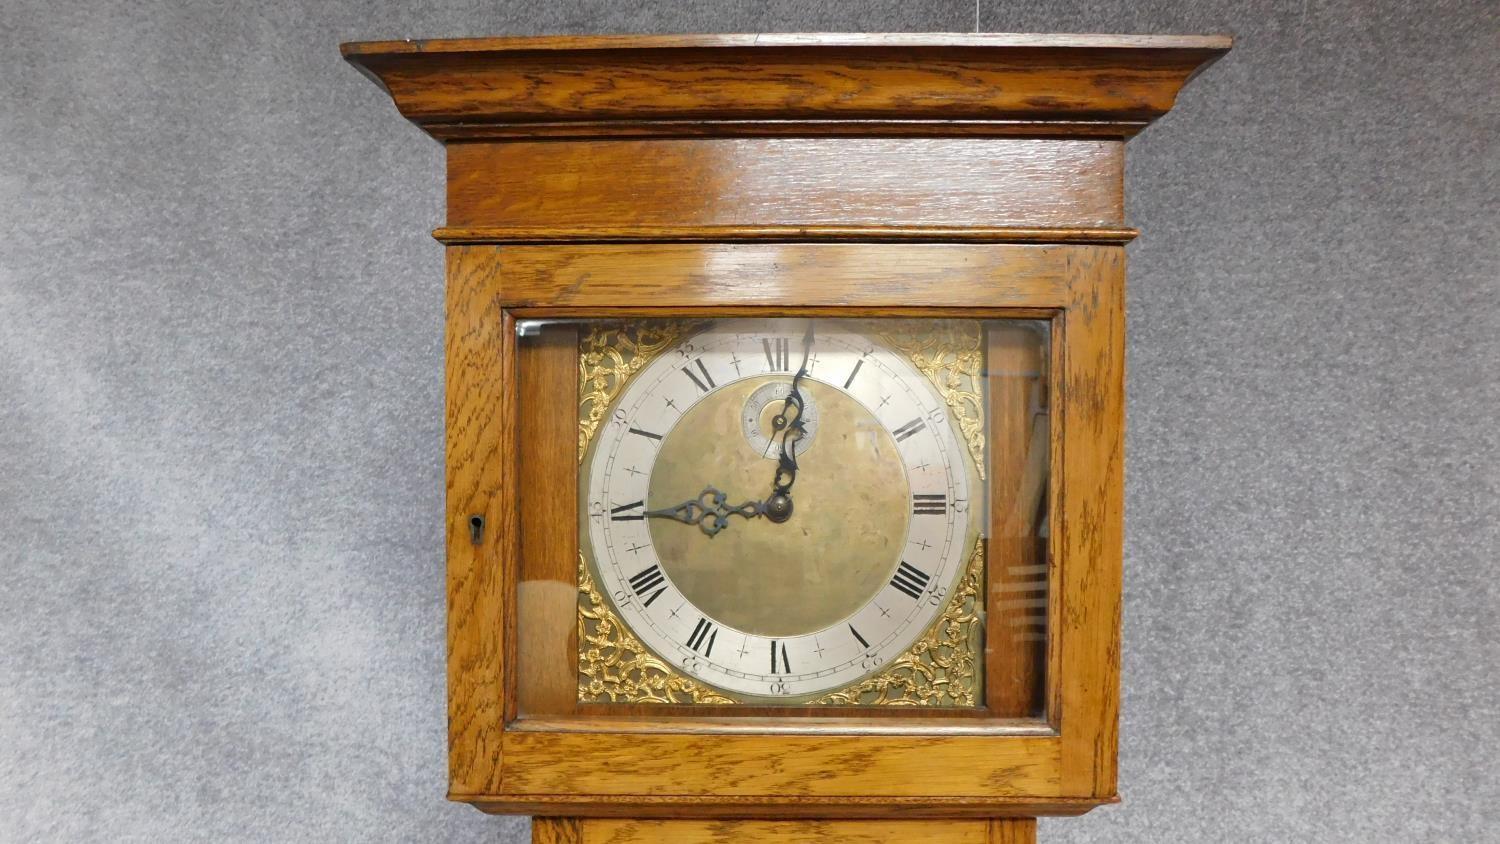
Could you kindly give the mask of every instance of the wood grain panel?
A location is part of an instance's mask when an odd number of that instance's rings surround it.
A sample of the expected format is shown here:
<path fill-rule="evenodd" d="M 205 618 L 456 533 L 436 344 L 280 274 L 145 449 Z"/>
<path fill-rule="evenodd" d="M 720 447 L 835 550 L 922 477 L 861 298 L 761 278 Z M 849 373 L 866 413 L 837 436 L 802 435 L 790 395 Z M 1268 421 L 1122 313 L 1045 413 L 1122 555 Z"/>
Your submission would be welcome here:
<path fill-rule="evenodd" d="M 575 717 L 522 717 L 507 724 L 507 730 L 532 732 L 627 733 L 803 734 L 808 735 L 894 735 L 1057 736 L 1056 730 L 1038 718 L 992 718 L 985 709 L 971 708 L 888 706 L 786 706 L 716 705 L 709 708 L 687 704 L 590 704 L 578 706 Z"/>
<path fill-rule="evenodd" d="M 537 335 L 517 342 L 518 407 L 519 451 L 519 479 L 514 494 L 518 500 L 520 537 L 516 613 L 516 713 L 573 713 L 577 697 L 577 539 L 578 335 L 575 325 L 549 325 Z"/>
<path fill-rule="evenodd" d="M 514 373 L 512 333 L 493 293 L 494 255 L 449 250 L 446 353 L 449 761 L 451 790 L 461 793 L 494 791 L 500 788 L 501 729 L 504 721 L 503 676 L 507 643 L 503 623 L 513 576 L 508 567 L 515 558 L 514 506 L 502 493 L 515 475 L 516 435 L 514 409 L 503 401 Z M 471 518 L 484 520 L 480 542 L 473 542 Z"/>
<path fill-rule="evenodd" d="M 1035 844 L 1037 823 L 1033 817 L 1023 819 L 996 819 L 991 821 L 990 835 L 989 840 L 991 844 Z"/>
<path fill-rule="evenodd" d="M 1111 140 L 868 138 L 857 142 L 824 138 L 721 138 L 717 139 L 453 143 L 448 148 L 448 225 L 551 228 L 713 226 L 990 226 L 1098 228 L 1123 225 L 1123 143 Z"/>
<path fill-rule="evenodd" d="M 786 306 L 870 308 L 924 307 L 1061 308 L 1070 301 L 1068 247 L 1012 244 L 600 244 L 559 249 L 542 246 L 462 247 L 467 250 L 503 250 L 505 271 L 500 294 L 508 308 L 555 307 L 608 309 L 632 306 L 671 309 Z"/>
<path fill-rule="evenodd" d="M 513 226 L 442 227 L 433 231 L 434 238 L 451 245 L 492 243 L 499 244 L 649 242 L 694 242 L 727 243 L 766 241 L 783 243 L 832 242 L 1041 243 L 1127 243 L 1139 235 L 1136 229 L 1119 226 L 1090 228 L 1028 227 L 974 225 L 959 226 L 910 226 L 830 225 L 808 226 L 770 225 L 681 226 L 570 226 L 562 229 L 542 226 L 521 225 Z"/>
<path fill-rule="evenodd" d="M 571 139 L 581 140 L 715 137 L 1000 137 L 1066 137 L 1119 139 L 1133 135 L 1148 126 L 1150 119 L 1114 118 L 1068 120 L 1026 119 L 922 120 L 879 119 L 754 120 L 644 119 L 533 121 L 509 123 L 425 121 L 420 126 L 440 141 Z"/>
<path fill-rule="evenodd" d="M 798 120 L 808 132 L 829 121 L 845 130 L 871 120 L 878 135 L 883 120 L 931 123 L 954 121 L 1057 123 L 1055 131 L 1066 132 L 1074 125 L 1112 125 L 1119 135 L 1130 134 L 1171 107 L 1178 90 L 1194 73 L 1229 49 L 1228 38 L 1171 36 L 849 35 L 761 35 L 753 36 L 654 36 L 380 42 L 342 45 L 344 57 L 384 87 L 406 117 L 441 137 L 447 129 L 461 128 L 470 138 L 490 125 L 521 132 L 530 123 L 546 124 L 550 133 L 577 122 L 581 132 L 601 133 L 600 124 L 655 122 L 659 132 L 668 124 Z"/>
<path fill-rule="evenodd" d="M 769 821 L 726 820 L 716 821 L 621 819 L 539 819 L 533 822 L 533 844 L 721 844 L 725 842 L 754 842 L 758 844 L 989 844 L 992 840 L 989 821 L 796 820 Z"/>
<path fill-rule="evenodd" d="M 504 737 L 507 791 L 514 794 L 592 793 L 597 794 L 839 796 L 872 795 L 941 797 L 1056 794 L 1060 744 L 1056 738 L 975 736 L 956 737 L 675 735 L 615 735 L 595 733 L 536 733 L 507 731 Z"/>
<path fill-rule="evenodd" d="M 1123 530 L 1124 347 L 1125 254 L 1121 248 L 1079 247 L 1072 262 L 1074 301 L 1060 318 L 1061 338 L 1054 340 L 1060 397 L 1058 403 L 1061 455 L 1054 453 L 1054 465 L 1061 465 L 1059 518 L 1054 519 L 1053 550 L 1058 561 L 1061 602 L 1055 595 L 1052 617 L 1060 625 L 1050 647 L 1060 650 L 1050 662 L 1049 679 L 1059 696 L 1053 710 L 1060 713 L 1064 793 L 1105 797 L 1115 794 L 1118 732 Z"/>
<path fill-rule="evenodd" d="M 960 797 L 923 797 L 919 798 L 850 796 L 829 797 L 775 796 L 745 797 L 726 795 L 687 796 L 667 795 L 563 795 L 473 795 L 456 797 L 487 813 L 574 817 L 649 818 L 675 819 L 684 817 L 761 819 L 774 818 L 852 819 L 1023 818 L 1081 815 L 1097 807 L 1118 802 L 1116 798 Z"/>
<path fill-rule="evenodd" d="M 1044 710 L 1045 640 L 1049 573 L 1040 527 L 1046 513 L 1049 447 L 1047 384 L 1044 379 L 1045 341 L 1033 325 L 992 323 L 986 329 L 986 379 L 990 418 L 988 570 L 986 641 L 992 656 L 987 660 L 987 703 L 992 714 L 1003 717 L 1036 716 Z"/>
<path fill-rule="evenodd" d="M 532 820 L 532 844 L 579 844 L 583 840 L 582 836 L 583 820 L 575 818 L 537 818 Z"/>

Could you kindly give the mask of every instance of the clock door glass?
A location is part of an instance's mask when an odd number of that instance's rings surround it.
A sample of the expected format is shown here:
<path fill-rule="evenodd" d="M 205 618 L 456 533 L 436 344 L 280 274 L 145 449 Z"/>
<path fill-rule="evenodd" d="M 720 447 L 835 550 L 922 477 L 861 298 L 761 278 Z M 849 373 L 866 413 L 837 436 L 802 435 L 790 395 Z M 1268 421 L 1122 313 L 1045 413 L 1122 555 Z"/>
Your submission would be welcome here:
<path fill-rule="evenodd" d="M 988 699 L 1040 698 L 1039 670 L 1046 637 L 1046 323 L 1019 320 L 855 319 L 784 318 L 574 323 L 579 377 L 577 499 L 579 564 L 578 701 L 589 703 L 740 703 L 760 705 L 920 705 L 995 710 Z M 1033 714 L 1028 701 L 1003 714 Z M 1018 691 L 1010 674 L 1037 686 Z"/>

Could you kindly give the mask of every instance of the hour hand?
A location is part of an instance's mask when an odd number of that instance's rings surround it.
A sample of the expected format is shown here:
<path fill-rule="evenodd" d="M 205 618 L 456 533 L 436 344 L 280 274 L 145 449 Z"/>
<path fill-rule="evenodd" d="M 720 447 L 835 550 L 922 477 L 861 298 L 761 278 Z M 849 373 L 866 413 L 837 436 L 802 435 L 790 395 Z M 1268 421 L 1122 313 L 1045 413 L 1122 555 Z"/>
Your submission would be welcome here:
<path fill-rule="evenodd" d="M 732 514 L 751 520 L 764 514 L 764 504 L 759 501 L 750 501 L 737 505 L 727 505 L 727 494 L 707 485 L 697 498 L 688 500 L 672 507 L 645 511 L 646 517 L 668 518 L 690 525 L 695 524 L 711 538 L 727 527 Z"/>

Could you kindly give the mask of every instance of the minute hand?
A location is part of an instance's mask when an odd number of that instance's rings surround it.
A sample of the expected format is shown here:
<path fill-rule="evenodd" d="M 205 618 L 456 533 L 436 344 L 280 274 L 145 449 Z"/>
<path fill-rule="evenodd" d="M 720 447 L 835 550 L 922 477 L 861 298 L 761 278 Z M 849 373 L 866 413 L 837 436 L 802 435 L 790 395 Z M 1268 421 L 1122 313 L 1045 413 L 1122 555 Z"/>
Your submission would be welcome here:
<path fill-rule="evenodd" d="M 810 322 L 804 340 L 804 357 L 779 414 L 772 419 L 773 434 L 783 431 L 777 469 L 773 479 L 772 495 L 765 502 L 765 513 L 772 521 L 781 522 L 790 517 L 792 508 L 790 494 L 798 468 L 796 453 L 796 445 L 806 433 L 804 417 L 805 403 L 800 391 L 800 383 L 806 375 L 814 334 L 813 326 Z M 795 409 L 795 416 L 789 416 L 788 411 Z"/>

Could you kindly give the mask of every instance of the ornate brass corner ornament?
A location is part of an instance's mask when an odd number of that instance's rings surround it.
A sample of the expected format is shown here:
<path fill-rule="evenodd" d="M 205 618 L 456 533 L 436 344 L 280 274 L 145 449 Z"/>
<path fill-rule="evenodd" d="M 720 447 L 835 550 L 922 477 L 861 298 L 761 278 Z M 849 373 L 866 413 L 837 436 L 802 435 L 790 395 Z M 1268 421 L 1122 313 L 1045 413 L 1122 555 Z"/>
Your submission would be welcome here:
<path fill-rule="evenodd" d="M 982 683 L 984 542 L 977 539 L 966 569 L 940 617 L 911 647 L 877 674 L 847 688 L 812 698 L 785 702 L 818 705 L 919 706 L 973 707 L 978 704 Z M 680 673 L 648 649 L 619 619 L 607 598 L 599 591 L 584 553 L 579 553 L 578 701 L 595 703 L 734 704 L 737 700 Z M 933 384 L 948 405 L 981 480 L 985 472 L 982 379 L 982 330 L 977 322 L 954 320 L 883 320 L 868 327 L 893 348 L 904 353 Z M 579 459 L 581 464 L 594 435 L 620 391 L 633 375 L 703 322 L 682 320 L 594 326 L 580 337 Z"/>
<path fill-rule="evenodd" d="M 583 702 L 732 704 L 734 700 L 674 670 L 645 647 L 618 618 L 605 598 L 597 589 L 585 558 L 579 554 L 579 616 L 578 620 L 579 666 L 578 700 Z"/>
<path fill-rule="evenodd" d="M 984 454 L 984 402 L 981 387 L 983 372 L 982 329 L 977 322 L 957 320 L 893 320 L 894 331 L 882 323 L 872 327 L 877 335 L 893 348 L 906 354 L 916 368 L 926 376 L 949 406 L 953 419 L 969 449 L 979 480 L 987 478 Z"/>
<path fill-rule="evenodd" d="M 982 540 L 977 540 L 967 568 L 941 616 L 916 643 L 879 673 L 847 688 L 818 697 L 810 703 L 832 705 L 888 705 L 970 707 L 978 705 L 982 679 L 983 613 L 984 547 Z"/>
<path fill-rule="evenodd" d="M 582 336 L 580 344 L 580 420 L 578 450 L 580 464 L 594 434 L 603 420 L 608 409 L 630 378 L 663 351 L 670 347 L 683 335 L 701 323 L 690 321 L 655 320 L 639 323 L 595 326 Z"/>

